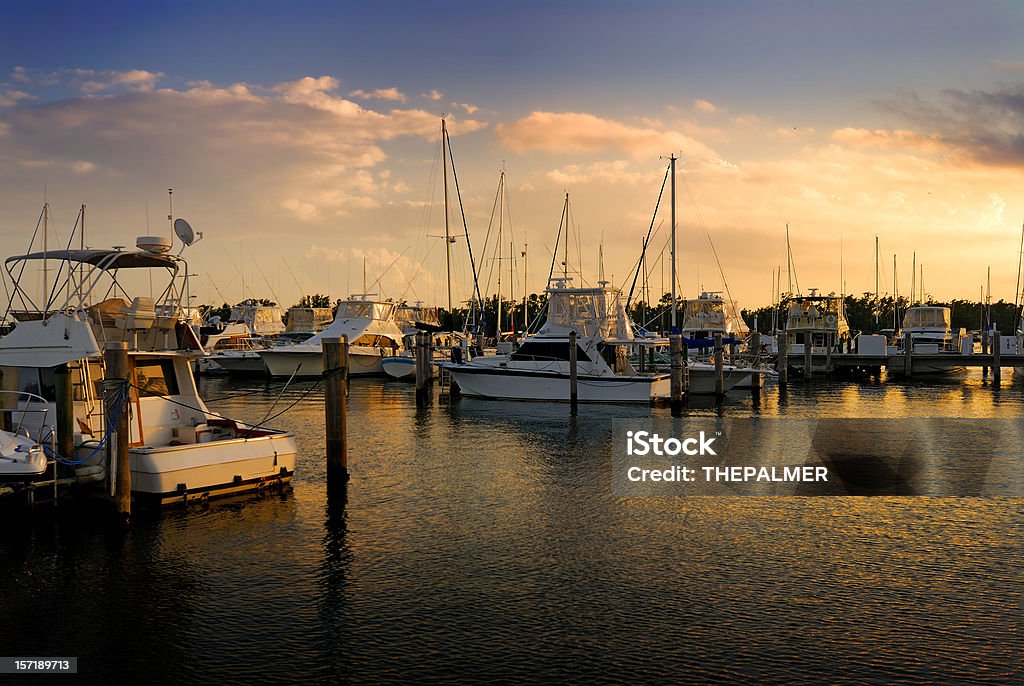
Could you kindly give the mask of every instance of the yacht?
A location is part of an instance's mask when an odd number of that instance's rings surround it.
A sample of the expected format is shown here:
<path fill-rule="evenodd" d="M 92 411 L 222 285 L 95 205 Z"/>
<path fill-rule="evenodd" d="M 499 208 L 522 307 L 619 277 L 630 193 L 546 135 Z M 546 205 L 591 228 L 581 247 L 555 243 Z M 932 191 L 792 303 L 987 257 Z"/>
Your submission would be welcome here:
<path fill-rule="evenodd" d="M 890 352 L 905 356 L 908 345 L 912 346 L 913 373 L 947 373 L 963 369 L 963 365 L 950 361 L 947 357 L 961 353 L 960 342 L 967 334 L 961 329 L 955 336 L 951 326 L 951 308 L 946 306 L 928 305 L 916 305 L 908 308 L 904 314 L 901 331 L 896 337 L 896 347 Z M 904 371 L 898 363 L 890 367 L 892 374 L 899 375 Z"/>
<path fill-rule="evenodd" d="M 603 284 L 596 288 L 572 288 L 567 285 L 568 279 L 560 278 L 548 289 L 547 320 L 537 334 L 524 340 L 515 351 L 508 355 L 479 356 L 468 362 L 443 364 L 464 396 L 522 400 L 570 401 L 570 332 L 577 333 L 577 398 L 581 402 L 649 403 L 670 396 L 670 375 L 666 373 L 640 374 L 628 360 L 629 349 L 635 342 L 632 325 L 628 319 L 619 290 Z"/>
<path fill-rule="evenodd" d="M 806 351 L 809 346 L 812 354 L 819 357 L 812 362 L 812 371 L 826 371 L 828 362 L 827 358 L 831 353 L 840 352 L 850 342 L 850 329 L 844 313 L 843 298 L 834 294 L 819 296 L 816 289 L 811 289 L 809 296 L 793 296 L 782 303 L 786 317 L 785 330 L 779 334 L 787 336 L 789 364 L 802 370 L 804 364 Z"/>
<path fill-rule="evenodd" d="M 383 374 L 382 359 L 396 355 L 401 348 L 403 335 L 401 330 L 395 322 L 395 303 L 370 300 L 371 294 L 360 294 L 340 303 L 332 324 L 306 341 L 292 345 L 260 350 L 259 354 L 271 376 L 305 378 L 322 376 L 323 367 L 321 339 L 326 338 L 339 338 L 343 335 L 348 337 L 349 376 Z"/>
<path fill-rule="evenodd" d="M 23 392 L 8 408 L 29 435 L 57 434 L 59 444 L 74 446 L 70 453 L 52 457 L 73 472 L 77 484 L 109 480 L 106 448 L 113 429 L 106 421 L 103 396 L 106 379 L 103 350 L 108 343 L 127 343 L 130 375 L 123 411 L 128 412 L 132 498 L 162 504 L 283 486 L 290 482 L 295 468 L 296 446 L 293 433 L 242 423 L 210 411 L 198 393 L 190 362 L 203 353 L 201 343 L 185 317 L 174 314 L 186 312 L 189 272 L 184 258 L 168 254 L 172 241 L 143 237 L 136 243 L 142 250 L 90 249 L 37 252 L 7 258 L 5 266 L 13 284 L 12 307 L 17 302 L 24 314 L 14 330 L 0 340 L 0 363 L 5 387 Z M 56 374 L 71 374 L 72 414 L 65 429 L 58 418 Z M 40 271 L 63 278 L 48 291 L 44 275 L 43 300 L 36 297 L 33 277 Z M 156 297 L 132 296 L 132 288 L 160 294 Z M 163 283 L 158 291 L 149 291 L 148 284 Z"/>

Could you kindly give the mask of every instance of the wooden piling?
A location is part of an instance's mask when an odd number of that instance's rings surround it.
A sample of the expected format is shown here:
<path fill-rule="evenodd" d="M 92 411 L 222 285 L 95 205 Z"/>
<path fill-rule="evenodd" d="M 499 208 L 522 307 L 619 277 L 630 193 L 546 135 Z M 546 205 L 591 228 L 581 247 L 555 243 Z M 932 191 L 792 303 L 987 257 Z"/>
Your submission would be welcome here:
<path fill-rule="evenodd" d="M 729 344 L 729 363 L 733 365 L 737 364 L 736 360 L 737 358 L 737 342 L 733 336 L 733 340 Z"/>
<path fill-rule="evenodd" d="M 777 338 L 776 344 L 777 348 L 777 362 L 778 382 L 780 389 L 785 389 L 788 384 L 788 335 L 785 331 L 781 331 L 776 334 Z"/>
<path fill-rule="evenodd" d="M 670 404 L 673 411 L 677 411 L 681 409 L 683 404 L 683 381 L 682 338 L 681 334 L 669 334 L 669 340 L 670 362 Z"/>
<path fill-rule="evenodd" d="M 416 401 L 417 407 L 423 407 L 429 404 L 429 386 L 430 360 L 428 354 L 428 346 L 427 339 L 429 334 L 422 332 L 415 333 L 414 353 L 415 365 Z"/>
<path fill-rule="evenodd" d="M 835 342 L 832 334 L 828 333 L 826 336 L 826 349 L 825 372 L 826 377 L 832 373 L 832 352 Z"/>
<path fill-rule="evenodd" d="M 324 379 L 327 475 L 328 487 L 335 483 L 343 483 L 349 480 L 347 448 L 347 435 L 346 376 L 348 361 L 348 344 L 347 335 L 340 338 L 322 338 L 323 365 L 326 374 Z"/>
<path fill-rule="evenodd" d="M 982 356 L 987 356 L 989 352 L 989 332 L 987 328 L 981 332 L 982 352 Z M 988 365 L 982 365 L 982 374 L 983 378 L 987 377 L 988 371 Z"/>
<path fill-rule="evenodd" d="M 755 330 L 751 335 L 749 341 L 749 353 L 753 356 L 755 360 L 759 357 L 761 350 L 761 336 L 760 332 Z"/>
<path fill-rule="evenodd" d="M 992 353 L 993 361 L 992 368 L 993 382 L 998 385 L 1001 380 L 1001 336 L 1000 332 L 997 328 L 992 335 Z"/>
<path fill-rule="evenodd" d="M 724 387 L 724 351 L 721 333 L 714 333 L 714 358 L 715 380 L 715 394 L 717 399 L 721 400 L 724 396 L 725 392 Z"/>
<path fill-rule="evenodd" d="M 576 411 L 578 403 L 578 375 L 577 334 L 574 330 L 569 333 L 569 355 L 570 377 L 570 402 L 573 413 Z"/>
<path fill-rule="evenodd" d="M 913 377 L 913 349 L 914 345 L 912 336 L 908 332 L 905 336 L 904 344 L 905 348 L 904 367 L 904 375 L 908 378 Z"/>
<path fill-rule="evenodd" d="M 804 354 L 804 378 L 808 380 L 812 379 L 813 375 L 813 334 L 809 333 L 805 333 Z"/>
<path fill-rule="evenodd" d="M 131 480 L 129 442 L 129 431 L 131 362 L 128 353 L 128 344 L 124 342 L 108 342 L 104 350 L 105 372 L 104 398 L 105 416 L 107 423 L 107 459 L 108 471 L 113 482 L 109 492 L 112 496 L 112 502 L 116 515 L 121 522 L 128 522 L 131 512 Z"/>
<path fill-rule="evenodd" d="M 67 364 L 57 365 L 54 373 L 56 401 L 56 415 L 57 453 L 63 458 L 70 460 L 74 459 L 74 407 L 72 377 L 71 370 Z M 64 467 L 65 472 L 68 467 Z"/>

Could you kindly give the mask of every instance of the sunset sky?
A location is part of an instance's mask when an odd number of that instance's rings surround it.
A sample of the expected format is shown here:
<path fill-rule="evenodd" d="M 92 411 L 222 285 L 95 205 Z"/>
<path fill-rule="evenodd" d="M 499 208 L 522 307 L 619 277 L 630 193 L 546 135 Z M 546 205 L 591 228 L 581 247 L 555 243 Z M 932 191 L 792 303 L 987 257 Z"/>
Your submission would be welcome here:
<path fill-rule="evenodd" d="M 707 236 L 712 240 L 734 297 L 749 308 L 770 302 L 773 270 L 786 264 L 785 226 L 789 223 L 800 288 L 841 291 L 859 293 L 874 289 L 874 236 L 881 242 L 883 291 L 892 292 L 892 254 L 897 253 L 900 292 L 909 292 L 912 251 L 924 268 L 925 289 L 936 298 L 976 298 L 991 266 L 993 297 L 1013 301 L 1024 208 L 1024 3 L 932 2 L 626 2 L 496 3 L 341 2 L 5 3 L 0 10 L 0 247 L 5 256 L 25 251 L 46 194 L 54 212 L 54 242 L 66 239 L 80 204 L 88 205 L 88 244 L 101 248 L 167 230 L 167 188 L 174 188 L 174 211 L 206 237 L 186 252 L 202 302 L 238 301 L 244 293 L 293 304 L 304 291 L 344 295 L 362 290 L 364 259 L 369 282 L 386 297 L 444 304 L 443 218 L 435 158 L 441 115 L 446 112 L 467 220 L 485 283 L 495 255 L 482 253 L 500 170 L 506 169 L 516 265 L 516 297 L 523 289 L 522 243 L 527 243 L 529 290 L 543 290 L 566 191 L 571 197 L 574 230 L 570 261 L 591 284 L 598 279 L 598 246 L 603 244 L 605 275 L 620 286 L 639 256 L 670 153 L 678 155 L 679 278 L 683 296 L 722 288 Z M 453 245 L 456 300 L 470 294 L 464 239 Z M 648 261 L 653 264 L 669 236 L 667 190 Z M 661 264 L 651 276 L 654 290 L 662 289 Z M 462 231 L 458 210 L 453 210 L 452 230 Z"/>

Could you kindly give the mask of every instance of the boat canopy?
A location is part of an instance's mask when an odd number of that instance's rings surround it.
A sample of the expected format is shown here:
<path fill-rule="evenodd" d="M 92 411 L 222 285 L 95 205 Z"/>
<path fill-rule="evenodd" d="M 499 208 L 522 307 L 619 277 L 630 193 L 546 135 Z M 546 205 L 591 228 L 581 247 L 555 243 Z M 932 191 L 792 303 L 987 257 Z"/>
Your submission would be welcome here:
<path fill-rule="evenodd" d="M 951 309 L 943 306 L 916 306 L 908 309 L 905 313 L 903 321 L 903 329 L 937 328 L 947 330 L 951 328 Z"/>
<path fill-rule="evenodd" d="M 59 250 L 44 252 L 39 252 L 9 257 L 5 260 L 5 264 L 10 264 L 22 261 L 37 260 L 48 260 L 72 262 L 89 264 L 102 269 L 109 270 L 127 268 L 153 268 L 162 267 L 170 269 L 177 269 L 178 258 L 171 256 L 154 254 L 141 251 L 123 251 L 107 249 L 87 249 L 83 250 Z"/>
<path fill-rule="evenodd" d="M 605 339 L 632 340 L 634 336 L 618 289 L 608 287 L 600 288 L 556 288 L 548 289 L 548 318 L 544 328 L 545 332 L 551 332 L 556 327 L 587 337 L 600 337 Z"/>

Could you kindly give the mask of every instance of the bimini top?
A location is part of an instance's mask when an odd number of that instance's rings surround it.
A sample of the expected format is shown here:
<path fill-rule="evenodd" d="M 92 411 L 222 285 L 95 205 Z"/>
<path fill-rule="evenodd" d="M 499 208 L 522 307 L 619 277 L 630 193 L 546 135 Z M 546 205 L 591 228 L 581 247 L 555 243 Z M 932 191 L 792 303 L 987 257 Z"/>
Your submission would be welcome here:
<path fill-rule="evenodd" d="M 59 250 L 26 254 L 9 257 L 5 260 L 5 264 L 31 260 L 49 260 L 73 262 L 89 264 L 105 270 L 128 268 L 155 268 L 162 267 L 170 269 L 175 269 L 179 260 L 171 256 L 154 254 L 142 251 L 124 251 L 107 249 Z"/>

